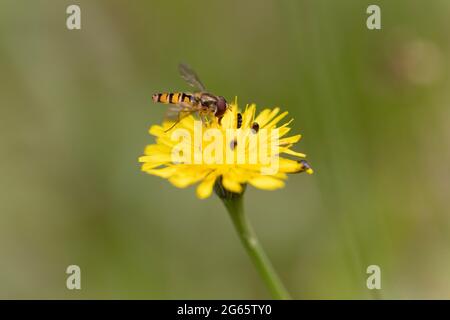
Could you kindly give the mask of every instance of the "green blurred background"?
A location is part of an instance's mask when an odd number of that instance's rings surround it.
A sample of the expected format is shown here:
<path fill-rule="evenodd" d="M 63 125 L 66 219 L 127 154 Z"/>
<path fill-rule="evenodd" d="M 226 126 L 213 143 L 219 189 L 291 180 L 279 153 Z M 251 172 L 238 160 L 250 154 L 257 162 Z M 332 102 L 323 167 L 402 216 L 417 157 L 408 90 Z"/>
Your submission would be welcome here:
<path fill-rule="evenodd" d="M 193 66 L 211 91 L 232 99 L 237 95 L 241 104 L 256 102 L 259 108 L 281 106 L 295 116 L 294 131 L 304 135 L 296 150 L 306 152 L 316 174 L 291 176 L 284 190 L 269 192 L 247 188 L 245 203 L 248 213 L 263 244 L 292 295 L 297 299 L 450 298 L 449 186 L 450 136 L 449 54 L 450 4 L 447 0 L 345 1 L 322 0 L 318 1 L 111 1 L 1 0 L 0 11 L 0 298 L 40 298 L 257 299 L 270 298 L 239 242 L 225 209 L 216 197 L 198 201 L 194 188 L 177 189 L 164 180 L 141 173 L 137 158 L 153 139 L 147 132 L 149 125 L 161 122 L 165 108 L 150 101 L 154 92 L 189 89 L 177 75 L 177 65 L 181 60 Z M 374 263 L 382 267 L 382 290 L 374 293 L 366 288 L 366 267 Z M 66 290 L 66 267 L 72 264 L 81 266 L 83 290 Z M 81 5 L 82 30 L 66 30 L 66 7 L 71 4 Z M 382 16 L 382 30 L 366 29 L 367 5 L 379 4 Z"/>

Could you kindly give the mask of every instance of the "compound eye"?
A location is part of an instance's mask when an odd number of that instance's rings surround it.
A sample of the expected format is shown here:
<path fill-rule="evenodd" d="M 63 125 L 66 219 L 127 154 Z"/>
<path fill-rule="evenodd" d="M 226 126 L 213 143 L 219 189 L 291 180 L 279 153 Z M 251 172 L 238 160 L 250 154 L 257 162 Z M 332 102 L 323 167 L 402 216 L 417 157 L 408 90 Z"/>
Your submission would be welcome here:
<path fill-rule="evenodd" d="M 222 116 L 225 112 L 227 108 L 227 104 L 225 99 L 222 97 L 218 97 L 217 103 L 217 107 L 216 116 Z"/>

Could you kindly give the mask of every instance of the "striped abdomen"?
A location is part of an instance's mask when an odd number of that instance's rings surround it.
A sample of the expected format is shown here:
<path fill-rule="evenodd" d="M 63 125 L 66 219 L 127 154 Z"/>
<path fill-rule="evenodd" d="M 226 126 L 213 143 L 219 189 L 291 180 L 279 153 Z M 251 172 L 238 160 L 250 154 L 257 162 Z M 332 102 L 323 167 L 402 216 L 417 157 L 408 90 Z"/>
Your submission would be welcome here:
<path fill-rule="evenodd" d="M 183 102 L 188 103 L 190 103 L 194 101 L 194 96 L 191 94 L 179 92 L 177 93 L 164 93 L 154 94 L 152 97 L 153 101 L 165 104 L 178 104 Z"/>

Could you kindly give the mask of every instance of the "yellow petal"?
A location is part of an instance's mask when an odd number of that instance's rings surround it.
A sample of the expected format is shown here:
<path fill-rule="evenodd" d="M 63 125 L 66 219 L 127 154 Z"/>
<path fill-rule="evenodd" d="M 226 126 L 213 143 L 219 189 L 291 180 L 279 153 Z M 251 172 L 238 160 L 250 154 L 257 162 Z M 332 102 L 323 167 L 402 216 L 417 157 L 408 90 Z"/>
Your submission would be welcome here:
<path fill-rule="evenodd" d="M 231 104 L 229 108 L 224 115 L 221 120 L 221 124 L 220 125 L 222 129 L 228 129 L 235 128 L 236 126 L 237 110 L 237 106 L 233 104 Z"/>
<path fill-rule="evenodd" d="M 294 160 L 283 158 L 279 158 L 279 170 L 282 172 L 292 173 L 297 172 L 303 168 L 302 164 Z"/>
<path fill-rule="evenodd" d="M 289 121 L 278 127 L 280 128 L 284 128 L 288 126 L 292 123 L 294 119 L 292 117 Z"/>
<path fill-rule="evenodd" d="M 199 178 L 194 176 L 188 175 L 174 175 L 168 179 L 173 185 L 179 188 L 185 188 L 197 182 L 198 182 Z"/>
<path fill-rule="evenodd" d="M 154 125 L 150 127 L 149 132 L 151 135 L 155 136 L 159 136 L 164 135 L 164 131 L 163 127 L 162 127 L 158 125 Z"/>
<path fill-rule="evenodd" d="M 162 178 L 168 178 L 170 177 L 177 172 L 178 168 L 174 166 L 170 167 L 166 167 L 159 169 L 154 169 L 146 170 L 147 173 L 158 176 Z"/>
<path fill-rule="evenodd" d="M 266 109 L 261 112 L 255 120 L 259 125 L 261 129 L 263 127 L 277 115 L 280 110 L 279 108 L 275 108 L 271 110 L 270 109 Z"/>
<path fill-rule="evenodd" d="M 280 148 L 280 153 L 283 153 L 299 157 L 304 158 L 307 156 L 303 153 L 297 152 L 287 148 Z"/>
<path fill-rule="evenodd" d="M 162 163 L 154 162 L 156 163 L 145 162 L 147 163 L 143 163 L 142 167 L 141 165 L 141 170 L 143 171 L 147 171 L 158 167 L 164 164 Z"/>
<path fill-rule="evenodd" d="M 301 139 L 301 134 L 293 136 L 286 138 L 284 138 L 279 140 L 279 145 L 282 145 L 296 143 Z"/>
<path fill-rule="evenodd" d="M 159 153 L 155 154 L 149 155 L 139 157 L 139 162 L 171 162 L 172 158 L 171 154 L 164 154 L 166 153 L 158 154 Z"/>
<path fill-rule="evenodd" d="M 168 147 L 168 146 L 160 144 L 154 144 L 150 145 L 147 145 L 144 152 L 145 155 L 151 155 L 157 153 L 169 153 L 171 152 L 171 148 Z"/>
<path fill-rule="evenodd" d="M 276 124 L 288 114 L 288 112 L 286 111 L 279 115 L 267 124 L 262 127 L 269 129 L 273 127 L 275 127 Z"/>
<path fill-rule="evenodd" d="M 276 128 L 278 129 L 278 137 L 280 138 L 287 134 L 291 129 L 292 128 L 286 127 L 280 127 Z"/>
<path fill-rule="evenodd" d="M 254 120 L 256 122 L 261 125 L 262 122 L 266 123 L 268 121 L 267 119 L 270 114 L 271 114 L 272 110 L 270 109 L 264 109 L 264 110 L 260 112 Z"/>
<path fill-rule="evenodd" d="M 175 177 L 171 177 L 168 179 L 171 184 L 178 188 L 185 188 L 195 183 L 191 177 L 181 176 L 173 176 Z"/>
<path fill-rule="evenodd" d="M 262 189 L 269 190 L 273 190 L 278 189 L 284 187 L 284 183 L 282 180 L 268 176 L 259 175 L 249 180 L 249 183 L 255 187 Z"/>
<path fill-rule="evenodd" d="M 242 187 L 240 183 L 233 179 L 232 178 L 230 175 L 231 174 L 224 174 L 222 180 L 222 185 L 228 190 L 235 193 L 241 193 L 242 191 Z"/>
<path fill-rule="evenodd" d="M 251 105 L 246 107 L 246 109 L 243 114 L 242 125 L 242 127 L 243 129 L 248 128 L 252 125 L 256 108 L 255 104 L 251 104 Z"/>
<path fill-rule="evenodd" d="M 213 173 L 210 173 L 198 186 L 196 191 L 198 198 L 203 199 L 208 198 L 211 194 L 213 190 L 214 184 L 217 176 Z"/>

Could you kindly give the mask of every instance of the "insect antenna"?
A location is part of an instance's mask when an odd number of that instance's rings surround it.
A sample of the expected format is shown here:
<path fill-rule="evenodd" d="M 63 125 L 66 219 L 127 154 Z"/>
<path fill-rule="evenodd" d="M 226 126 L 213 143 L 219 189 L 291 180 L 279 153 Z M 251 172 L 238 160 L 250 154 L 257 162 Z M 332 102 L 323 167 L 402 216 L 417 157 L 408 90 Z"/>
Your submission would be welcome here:
<path fill-rule="evenodd" d="M 171 127 L 164 131 L 164 133 L 166 133 L 172 129 L 179 123 L 180 123 L 181 120 L 177 120 Z"/>

